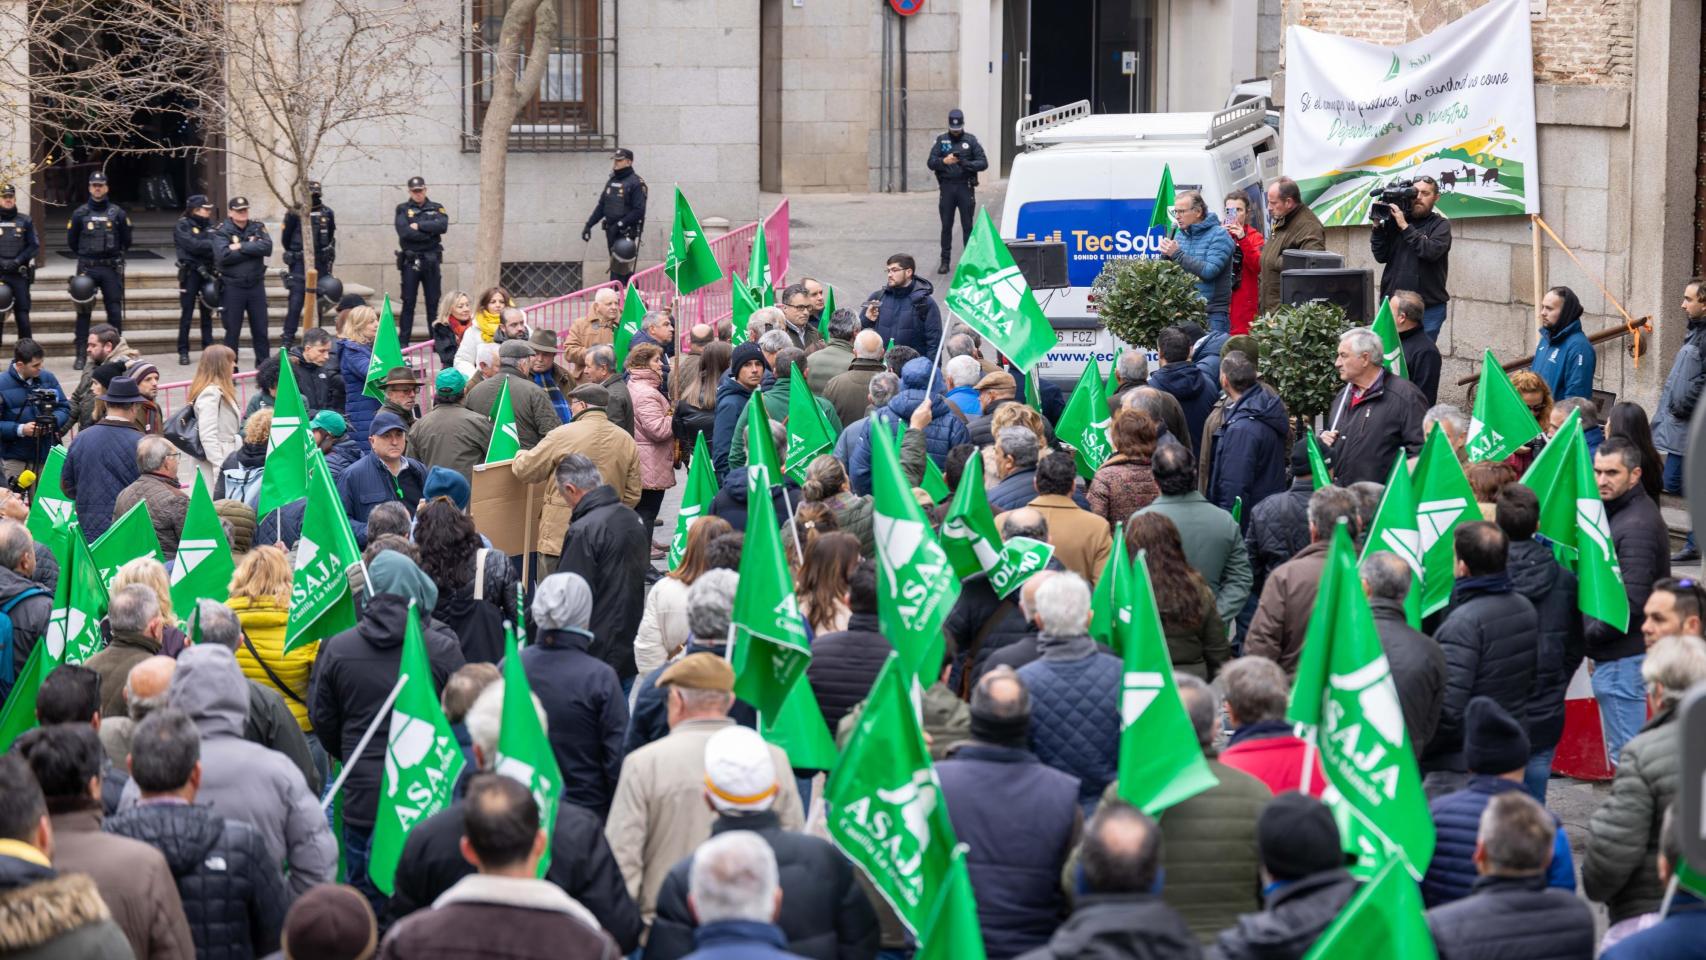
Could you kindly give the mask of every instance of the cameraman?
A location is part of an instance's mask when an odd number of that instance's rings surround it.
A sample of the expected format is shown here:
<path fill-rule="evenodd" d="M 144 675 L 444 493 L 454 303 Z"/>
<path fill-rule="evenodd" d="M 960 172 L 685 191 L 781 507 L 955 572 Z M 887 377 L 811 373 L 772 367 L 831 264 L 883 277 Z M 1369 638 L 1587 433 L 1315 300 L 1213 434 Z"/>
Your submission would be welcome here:
<path fill-rule="evenodd" d="M 1371 236 L 1371 247 L 1374 258 L 1385 265 L 1380 284 L 1381 297 L 1385 298 L 1400 290 L 1416 291 L 1424 301 L 1423 330 L 1429 338 L 1436 341 L 1445 320 L 1449 296 L 1447 285 L 1451 239 L 1450 222 L 1434 210 L 1440 189 L 1434 178 L 1423 176 L 1414 179 L 1415 198 L 1406 212 L 1400 204 L 1376 202 L 1371 205 L 1370 216 L 1374 226 Z"/>
<path fill-rule="evenodd" d="M 21 339 L 15 344 L 13 365 L 0 378 L 0 452 L 0 464 L 9 480 L 14 479 L 27 468 L 39 471 L 51 447 L 58 442 L 70 419 L 69 403 L 54 374 L 44 369 L 44 350 L 32 339 Z"/>

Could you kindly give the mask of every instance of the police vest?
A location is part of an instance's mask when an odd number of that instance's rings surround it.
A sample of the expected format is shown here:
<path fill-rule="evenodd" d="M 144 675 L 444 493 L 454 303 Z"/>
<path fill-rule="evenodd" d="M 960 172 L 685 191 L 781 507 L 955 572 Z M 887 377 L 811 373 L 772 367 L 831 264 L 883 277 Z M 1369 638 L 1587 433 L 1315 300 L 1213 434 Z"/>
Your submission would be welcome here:
<path fill-rule="evenodd" d="M 8 219 L 0 219 L 0 259 L 17 259 L 27 245 L 27 237 L 29 229 L 29 220 L 21 215 Z"/>
<path fill-rule="evenodd" d="M 605 191 L 603 207 L 604 216 L 607 221 L 618 221 L 630 211 L 627 188 L 630 179 L 638 179 L 625 177 L 619 180 L 614 179 L 609 182 Z"/>
<path fill-rule="evenodd" d="M 328 222 L 330 218 L 324 214 L 330 212 L 323 208 L 311 210 L 309 214 L 316 252 L 327 250 L 331 242 Z"/>
<path fill-rule="evenodd" d="M 119 246 L 117 235 L 117 220 L 116 211 L 110 207 L 100 212 L 90 210 L 85 212 L 84 225 L 79 242 L 78 251 L 82 257 L 109 257 L 117 253 Z"/>

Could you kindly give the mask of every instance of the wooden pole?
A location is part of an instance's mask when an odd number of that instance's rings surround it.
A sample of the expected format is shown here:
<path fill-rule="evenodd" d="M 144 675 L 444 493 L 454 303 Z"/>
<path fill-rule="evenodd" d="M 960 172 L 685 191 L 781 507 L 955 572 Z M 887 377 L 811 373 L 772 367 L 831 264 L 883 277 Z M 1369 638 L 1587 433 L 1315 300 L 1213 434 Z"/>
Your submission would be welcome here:
<path fill-rule="evenodd" d="M 319 325 L 319 305 L 317 289 L 318 271 L 317 268 L 306 270 L 304 278 L 304 296 L 302 310 L 302 315 L 298 318 L 300 330 L 305 331 Z"/>

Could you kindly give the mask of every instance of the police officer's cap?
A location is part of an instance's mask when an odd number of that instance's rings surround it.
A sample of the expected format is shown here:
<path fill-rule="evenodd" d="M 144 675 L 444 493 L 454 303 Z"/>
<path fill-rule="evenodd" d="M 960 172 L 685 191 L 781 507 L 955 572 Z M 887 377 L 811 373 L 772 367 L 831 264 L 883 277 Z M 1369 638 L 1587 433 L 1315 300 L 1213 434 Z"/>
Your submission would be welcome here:
<path fill-rule="evenodd" d="M 316 180 L 310 180 L 308 183 L 308 188 L 311 194 L 318 194 L 322 192 L 322 186 L 320 181 Z"/>
<path fill-rule="evenodd" d="M 16 195 L 16 191 L 13 185 L 8 183 L 0 186 L 0 198 L 14 198 Z"/>
<path fill-rule="evenodd" d="M 412 176 L 407 182 L 407 186 L 409 190 L 422 189 L 426 188 L 426 182 L 423 177 L 417 176 Z"/>
<path fill-rule="evenodd" d="M 206 195 L 196 194 L 188 197 L 186 203 L 186 210 L 194 210 L 213 206 Z"/>
<path fill-rule="evenodd" d="M 89 185 L 107 185 L 108 179 L 104 172 L 97 170 L 90 174 L 88 181 Z"/>
<path fill-rule="evenodd" d="M 242 196 L 234 196 L 228 203 L 228 209 L 232 211 L 245 211 L 250 208 L 250 204 L 247 198 Z"/>
<path fill-rule="evenodd" d="M 619 148 L 614 151 L 613 159 L 633 161 L 634 157 L 633 151 L 627 148 Z"/>
<path fill-rule="evenodd" d="M 950 129 L 958 129 L 964 127 L 964 113 L 958 108 L 950 110 L 948 117 L 948 121 Z"/>

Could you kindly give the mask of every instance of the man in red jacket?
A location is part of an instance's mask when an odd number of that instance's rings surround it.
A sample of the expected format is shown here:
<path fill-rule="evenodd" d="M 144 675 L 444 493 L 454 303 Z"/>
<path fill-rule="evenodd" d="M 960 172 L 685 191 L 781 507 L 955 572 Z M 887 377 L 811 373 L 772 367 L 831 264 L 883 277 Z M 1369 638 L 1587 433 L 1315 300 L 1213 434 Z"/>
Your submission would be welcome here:
<path fill-rule="evenodd" d="M 1235 729 L 1226 747 L 1217 759 L 1262 781 L 1277 795 L 1289 791 L 1303 791 L 1319 797 L 1327 785 L 1317 754 L 1305 785 L 1302 766 L 1309 751 L 1308 745 L 1294 734 L 1293 725 L 1284 719 L 1290 687 L 1283 669 L 1272 660 L 1253 655 L 1232 661 L 1219 675 L 1226 692 L 1225 707 L 1228 720 Z"/>

